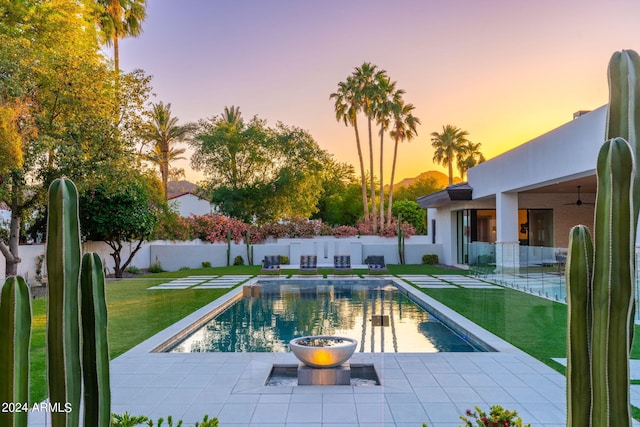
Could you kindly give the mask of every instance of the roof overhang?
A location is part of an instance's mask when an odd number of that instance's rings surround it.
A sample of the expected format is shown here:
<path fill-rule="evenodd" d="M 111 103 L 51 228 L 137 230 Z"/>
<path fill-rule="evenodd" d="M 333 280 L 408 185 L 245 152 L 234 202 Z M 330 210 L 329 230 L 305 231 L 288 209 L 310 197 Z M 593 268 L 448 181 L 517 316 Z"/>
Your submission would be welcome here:
<path fill-rule="evenodd" d="M 416 199 L 418 204 L 423 208 L 432 208 L 442 206 L 447 204 L 451 201 L 468 201 L 472 199 L 473 188 L 468 185 L 467 182 L 451 185 L 442 190 Z"/>

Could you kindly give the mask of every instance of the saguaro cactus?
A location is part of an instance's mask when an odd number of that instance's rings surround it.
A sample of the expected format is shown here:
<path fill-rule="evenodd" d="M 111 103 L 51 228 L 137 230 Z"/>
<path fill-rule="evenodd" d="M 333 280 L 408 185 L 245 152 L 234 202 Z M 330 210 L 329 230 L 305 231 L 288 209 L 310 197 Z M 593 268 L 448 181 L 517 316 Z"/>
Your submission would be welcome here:
<path fill-rule="evenodd" d="M 49 291 L 47 317 L 47 367 L 49 398 L 51 403 L 61 408 L 69 404 L 71 411 L 60 410 L 51 412 L 52 426 L 77 426 L 79 422 L 80 404 L 82 388 L 80 353 L 79 301 L 80 256 L 81 254 L 78 213 L 78 197 L 76 188 L 72 181 L 65 179 L 57 179 L 49 187 L 49 202 L 46 253 L 47 270 L 49 275 Z"/>
<path fill-rule="evenodd" d="M 84 383 L 84 426 L 101 427 L 110 425 L 109 357 L 107 339 L 107 316 L 102 265 L 98 254 L 85 254 L 81 264 L 80 238 L 78 210 L 78 195 L 75 185 L 69 179 L 57 179 L 49 187 L 49 205 L 46 254 L 49 284 L 47 339 L 47 371 L 50 403 L 57 409 L 51 412 L 52 426 L 78 427 L 83 379 Z M 80 334 L 82 330 L 82 351 L 80 347 Z"/>
<path fill-rule="evenodd" d="M 397 229 L 398 246 L 399 260 L 399 264 L 405 264 L 405 240 L 404 231 L 402 228 L 402 216 L 401 214 L 398 216 Z"/>
<path fill-rule="evenodd" d="M 26 427 L 29 383 L 29 349 L 31 333 L 31 321 L 32 317 L 29 291 L 27 285 L 22 277 L 9 277 L 4 284 L 0 298 L 0 403 L 13 406 L 3 408 L 0 412 L 0 425 L 8 427 Z"/>
<path fill-rule="evenodd" d="M 107 338 L 107 311 L 102 263 L 98 254 L 94 253 L 85 253 L 82 259 L 81 280 L 81 308 L 83 347 L 82 368 L 84 387 L 84 426 L 109 426 L 111 418 L 110 404 L 111 398 L 109 376 L 109 354 Z"/>
<path fill-rule="evenodd" d="M 245 233 L 245 239 L 247 254 L 247 264 L 249 265 L 253 265 L 253 247 L 251 244 L 250 235 L 250 231 L 248 228 Z"/>
<path fill-rule="evenodd" d="M 568 323 L 568 364 L 567 377 L 568 427 L 599 426 L 623 427 L 632 425 L 629 397 L 629 360 L 633 330 L 635 275 L 635 256 L 634 249 L 639 208 L 640 186 L 636 172 L 638 149 L 637 129 L 640 129 L 640 113 L 636 107 L 640 100 L 640 87 L 636 76 L 640 69 L 640 57 L 632 50 L 614 53 L 609 65 L 610 99 L 607 126 L 607 140 L 601 149 L 597 161 L 597 173 L 598 185 L 595 212 L 594 243 L 592 251 L 590 235 L 584 226 L 578 226 L 571 230 L 569 254 L 566 270 L 569 310 Z"/>

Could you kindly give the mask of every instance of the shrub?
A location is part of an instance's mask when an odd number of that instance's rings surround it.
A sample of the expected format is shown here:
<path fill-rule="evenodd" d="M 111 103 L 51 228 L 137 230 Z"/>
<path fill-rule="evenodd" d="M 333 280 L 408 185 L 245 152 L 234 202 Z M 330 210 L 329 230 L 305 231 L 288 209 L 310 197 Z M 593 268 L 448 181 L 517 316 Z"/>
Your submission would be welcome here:
<path fill-rule="evenodd" d="M 157 258 L 156 261 L 156 262 L 150 265 L 149 269 L 148 267 L 148 272 L 151 273 L 160 273 L 165 271 L 162 267 L 160 262 Z"/>
<path fill-rule="evenodd" d="M 414 234 L 424 234 L 426 230 L 425 222 L 426 220 L 426 211 L 420 207 L 417 202 L 409 200 L 401 200 L 393 203 L 392 208 L 392 213 L 395 218 L 402 214 L 402 221 L 411 224 L 414 228 L 416 230 Z"/>
<path fill-rule="evenodd" d="M 238 255 L 239 256 L 236 256 L 234 260 L 233 265 L 244 265 L 244 261 L 242 256 Z"/>
<path fill-rule="evenodd" d="M 280 256 L 281 260 L 281 264 L 286 265 L 290 264 L 289 263 L 289 257 L 284 255 L 282 255 Z"/>
<path fill-rule="evenodd" d="M 439 259 L 437 254 L 426 254 L 422 256 L 422 264 L 426 264 L 433 265 L 438 264 Z"/>
<path fill-rule="evenodd" d="M 357 236 L 358 234 L 358 230 L 356 227 L 343 225 L 344 226 L 340 226 L 333 229 L 333 236 L 337 238 L 346 237 L 350 237 Z"/>
<path fill-rule="evenodd" d="M 212 266 L 211 262 L 207 261 L 204 261 L 201 263 L 203 268 L 210 268 Z"/>
<path fill-rule="evenodd" d="M 112 414 L 111 427 L 133 427 L 141 425 L 154 426 L 153 420 L 151 420 L 145 416 L 133 416 L 126 412 L 122 415 L 116 414 Z M 196 427 L 218 427 L 218 417 L 209 419 L 208 415 L 205 415 L 202 421 L 195 424 Z M 172 427 L 174 426 L 172 417 L 168 415 L 167 419 L 168 427 Z M 156 425 L 161 426 L 165 420 L 163 418 L 159 418 Z M 178 420 L 176 426 L 182 426 L 184 421 Z"/>
<path fill-rule="evenodd" d="M 137 266 L 131 265 L 124 270 L 128 273 L 133 274 L 139 274 L 141 271 Z"/>
<path fill-rule="evenodd" d="M 188 266 L 181 266 L 178 271 L 184 271 L 192 269 Z"/>

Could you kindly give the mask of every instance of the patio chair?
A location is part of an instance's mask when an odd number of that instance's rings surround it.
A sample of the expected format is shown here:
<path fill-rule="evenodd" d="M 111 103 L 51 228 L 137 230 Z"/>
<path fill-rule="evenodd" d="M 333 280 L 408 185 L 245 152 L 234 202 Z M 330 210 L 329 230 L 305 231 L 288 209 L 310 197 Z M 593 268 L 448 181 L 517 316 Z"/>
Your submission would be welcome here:
<path fill-rule="evenodd" d="M 275 274 L 280 275 L 281 258 L 280 255 L 268 255 L 270 256 L 265 256 L 263 260 L 261 274 L 267 274 L 271 275 Z"/>
<path fill-rule="evenodd" d="M 300 257 L 300 261 L 299 274 L 318 274 L 317 259 L 317 255 L 303 255 Z"/>
<path fill-rule="evenodd" d="M 376 274 L 381 274 L 389 272 L 384 262 L 384 256 L 368 256 L 367 259 L 368 269 L 369 275 Z"/>
<path fill-rule="evenodd" d="M 351 260 L 349 255 L 334 255 L 334 275 L 343 274 L 352 274 Z"/>

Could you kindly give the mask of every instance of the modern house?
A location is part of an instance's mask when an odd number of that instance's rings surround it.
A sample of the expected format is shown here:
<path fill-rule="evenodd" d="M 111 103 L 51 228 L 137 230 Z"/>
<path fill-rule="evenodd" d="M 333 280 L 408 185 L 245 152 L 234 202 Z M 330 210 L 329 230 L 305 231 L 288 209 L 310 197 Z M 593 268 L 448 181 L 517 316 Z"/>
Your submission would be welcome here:
<path fill-rule="evenodd" d="M 543 265 L 563 262 L 567 251 L 569 231 L 575 224 L 584 224 L 592 228 L 594 217 L 594 205 L 597 183 L 595 172 L 597 155 L 604 141 L 607 108 L 603 106 L 591 112 L 578 111 L 572 121 L 468 170 L 468 182 L 449 186 L 445 190 L 419 198 L 418 203 L 428 211 L 429 231 L 433 243 L 440 243 L 443 247 L 442 263 L 453 265 L 466 265 L 480 263 L 495 265 L 498 270 L 502 267 L 518 267 L 526 263 Z"/>
<path fill-rule="evenodd" d="M 207 200 L 197 196 L 190 191 L 180 192 L 181 193 L 169 194 L 168 199 L 169 205 L 176 208 L 180 216 L 187 217 L 191 215 L 205 215 L 214 212 L 214 206 Z"/>

